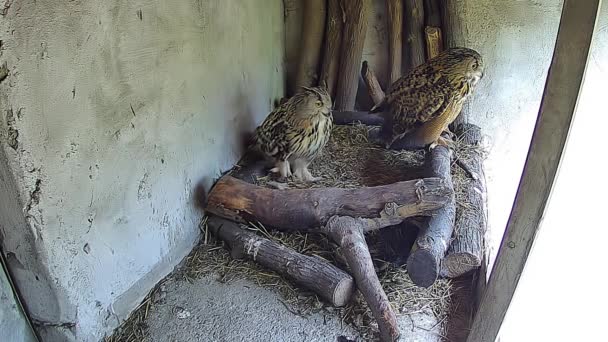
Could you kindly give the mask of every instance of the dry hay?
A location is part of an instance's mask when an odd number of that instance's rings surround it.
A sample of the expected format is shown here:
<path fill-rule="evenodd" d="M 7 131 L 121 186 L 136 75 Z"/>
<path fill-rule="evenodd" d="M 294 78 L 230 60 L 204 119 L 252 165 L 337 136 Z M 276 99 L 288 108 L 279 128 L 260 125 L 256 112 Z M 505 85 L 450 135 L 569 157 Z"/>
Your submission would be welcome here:
<path fill-rule="evenodd" d="M 377 325 L 366 303 L 359 292 L 345 308 L 335 308 L 318 298 L 315 294 L 299 287 L 280 275 L 248 260 L 236 260 L 231 257 L 223 242 L 215 239 L 208 230 L 205 218 L 201 224 L 201 242 L 188 256 L 178 271 L 170 276 L 189 281 L 213 275 L 221 282 L 229 282 L 239 279 L 246 279 L 258 285 L 278 292 L 284 305 L 292 314 L 304 316 L 316 312 L 338 315 L 342 321 L 353 326 L 360 334 L 359 340 L 377 340 Z M 369 127 L 361 125 L 355 126 L 335 126 L 329 142 L 323 153 L 310 167 L 312 175 L 324 177 L 320 182 L 309 184 L 288 180 L 288 188 L 330 187 L 351 188 L 380 185 L 422 177 L 420 171 L 424 161 L 424 151 L 392 151 L 384 149 L 369 141 Z M 446 279 L 439 279 L 430 288 L 422 288 L 413 284 L 404 268 L 375 259 L 381 284 L 398 316 L 407 315 L 419 312 L 431 312 L 440 324 L 445 321 L 449 311 L 452 282 Z M 305 233 L 286 233 L 268 230 L 258 222 L 243 227 L 269 239 L 276 241 L 300 253 L 318 256 L 342 268 L 347 269 L 336 251 L 336 245 L 321 234 Z M 159 291 L 158 285 L 113 336 L 106 338 L 106 342 L 146 341 L 146 318 L 153 307 Z M 453 164 L 452 171 L 458 208 L 467 205 L 461 190 L 471 181 L 462 169 Z M 465 162 L 481 151 L 479 147 L 468 146 L 457 140 L 455 146 L 456 156 Z M 271 176 L 257 178 L 257 185 L 271 187 Z"/>
<path fill-rule="evenodd" d="M 353 126 L 334 126 L 330 140 L 324 149 L 321 155 L 316 158 L 310 166 L 311 173 L 316 177 L 323 177 L 320 181 L 312 183 L 303 183 L 290 179 L 287 184 L 289 188 L 317 188 L 324 187 L 355 188 L 387 184 L 417 178 L 420 174 L 419 169 L 424 163 L 424 151 L 394 151 L 385 149 L 370 141 L 369 136 L 370 127 L 363 125 L 355 125 Z M 269 186 L 268 182 L 274 179 L 274 174 L 257 179 L 257 185 L 264 186 Z"/>

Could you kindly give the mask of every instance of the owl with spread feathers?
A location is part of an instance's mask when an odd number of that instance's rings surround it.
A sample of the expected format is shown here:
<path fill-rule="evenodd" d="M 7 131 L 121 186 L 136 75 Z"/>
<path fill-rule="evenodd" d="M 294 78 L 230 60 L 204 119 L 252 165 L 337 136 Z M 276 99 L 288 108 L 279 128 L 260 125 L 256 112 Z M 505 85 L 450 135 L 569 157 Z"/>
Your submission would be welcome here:
<path fill-rule="evenodd" d="M 275 162 L 275 166 L 270 172 L 279 172 L 281 176 L 285 178 L 293 175 L 298 179 L 309 182 L 321 179 L 313 177 L 307 166 L 318 156 L 328 141 L 332 130 L 333 120 L 331 112 L 332 104 L 331 98 L 326 88 L 322 87 L 302 87 L 302 91 L 296 94 L 271 112 L 260 126 L 256 129 L 254 137 L 254 146 L 266 156 Z"/>
<path fill-rule="evenodd" d="M 443 131 L 449 132 L 448 125 L 454 121 L 460 112 L 465 101 L 475 88 L 477 84 L 484 74 L 484 67 L 481 55 L 472 49 L 464 48 L 452 48 L 441 53 L 434 58 L 412 70 L 409 74 L 400 78 L 392 84 L 382 102 L 372 108 L 371 113 L 380 113 L 384 118 L 384 123 L 380 134 L 388 149 L 395 141 L 405 136 L 411 137 L 415 145 L 434 147 L 438 145 L 447 145 L 447 141 L 441 137 Z"/>

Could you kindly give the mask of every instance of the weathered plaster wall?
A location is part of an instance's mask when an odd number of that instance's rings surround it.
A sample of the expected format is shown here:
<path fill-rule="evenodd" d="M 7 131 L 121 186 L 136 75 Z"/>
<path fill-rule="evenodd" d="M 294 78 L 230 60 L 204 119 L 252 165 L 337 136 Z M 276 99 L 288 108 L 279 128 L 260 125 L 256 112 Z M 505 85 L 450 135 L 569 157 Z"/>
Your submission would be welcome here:
<path fill-rule="evenodd" d="M 157 2 L 149 0 L 121 1 L 74 1 L 26 0 L 11 2 L 0 15 L 0 65 L 6 63 L 9 74 L 0 84 L 0 198 L 0 227 L 2 247 L 18 280 L 33 318 L 53 324 L 76 323 L 75 328 L 49 327 L 40 330 L 50 340 L 96 341 L 120 322 L 156 281 L 170 271 L 196 241 L 201 213 L 194 205 L 193 190 L 200 183 L 207 189 L 215 177 L 230 167 L 242 152 L 241 134 L 250 131 L 264 118 L 275 99 L 283 93 L 283 17 L 282 0 Z"/>
<path fill-rule="evenodd" d="M 489 194 L 489 221 L 492 228 L 492 244 L 496 246 L 500 242 L 510 211 L 530 142 L 556 37 L 561 10 L 562 0 L 527 0 L 505 1 L 481 0 L 460 0 L 460 11 L 456 14 L 465 26 L 465 46 L 476 49 L 484 56 L 487 74 L 468 103 L 472 122 L 481 126 L 488 137 L 489 157 L 486 164 Z M 386 90 L 388 51 L 385 0 L 373 0 L 363 55 L 363 60 L 368 60 Z M 289 43 L 297 36 L 298 20 L 297 12 L 291 12 L 287 17 L 287 56 L 295 56 L 297 51 L 293 51 L 298 45 Z M 369 101 L 365 93 L 360 91 L 357 101 Z M 295 67 L 294 62 L 287 59 L 288 71 Z M 297 0 L 290 1 L 297 8 Z"/>

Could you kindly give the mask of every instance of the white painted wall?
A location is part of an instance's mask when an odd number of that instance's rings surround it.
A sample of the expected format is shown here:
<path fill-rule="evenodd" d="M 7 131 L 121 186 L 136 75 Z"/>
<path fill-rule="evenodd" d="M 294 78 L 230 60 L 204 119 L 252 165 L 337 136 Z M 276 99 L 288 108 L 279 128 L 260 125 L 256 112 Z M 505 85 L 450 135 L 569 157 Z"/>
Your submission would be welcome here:
<path fill-rule="evenodd" d="M 283 12 L 281 0 L 160 2 L 148 0 L 122 1 L 74 1 L 28 0 L 9 3 L 0 23 L 1 63 L 6 63 L 10 74 L 0 85 L 0 181 L 0 227 L 2 247 L 19 282 L 33 318 L 51 323 L 76 322 L 76 329 L 44 328 L 40 331 L 50 340 L 96 341 L 118 324 L 158 280 L 168 273 L 197 240 L 200 211 L 194 206 L 193 191 L 198 184 L 208 188 L 216 176 L 233 165 L 242 152 L 241 134 L 253 130 L 283 91 Z"/>
<path fill-rule="evenodd" d="M 608 305 L 604 272 L 606 256 L 605 245 L 608 240 L 608 225 L 605 219 L 607 184 L 602 178 L 608 166 L 608 159 L 598 151 L 603 147 L 608 118 L 604 101 L 608 87 L 608 5 L 604 2 L 599 16 L 585 78 L 569 138 L 550 200 L 540 229 L 500 333 L 500 342 L 554 341 L 558 342 L 577 341 L 605 341 L 605 309 Z"/>

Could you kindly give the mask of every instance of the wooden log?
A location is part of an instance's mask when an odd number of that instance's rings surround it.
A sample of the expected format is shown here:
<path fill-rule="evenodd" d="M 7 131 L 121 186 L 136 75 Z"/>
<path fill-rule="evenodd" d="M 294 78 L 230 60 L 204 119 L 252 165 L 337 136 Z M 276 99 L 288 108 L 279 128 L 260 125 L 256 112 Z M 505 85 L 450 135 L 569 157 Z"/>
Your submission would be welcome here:
<path fill-rule="evenodd" d="M 325 0 L 308 0 L 303 2 L 303 24 L 301 36 L 300 59 L 296 76 L 295 87 L 291 92 L 296 93 L 301 86 L 311 86 L 317 84 L 318 78 L 318 71 L 324 32 L 325 30 L 326 8 Z"/>
<path fill-rule="evenodd" d="M 456 47 L 463 47 L 467 45 L 464 25 L 463 22 L 463 9 L 462 2 L 458 0 L 443 0 L 440 4 L 440 11 L 443 24 L 442 29 L 442 37 L 445 49 Z M 468 101 L 463 104 L 461 112 L 455 119 L 449 127 L 453 131 L 462 124 L 469 122 L 470 112 Z"/>
<path fill-rule="evenodd" d="M 258 221 L 265 225 L 284 231 L 310 230 L 325 224 L 331 216 L 376 217 L 386 203 L 392 202 L 399 205 L 399 215 L 404 218 L 414 216 L 427 215 L 432 211 L 442 207 L 453 194 L 451 187 L 446 186 L 440 178 L 429 178 L 399 182 L 388 185 L 355 189 L 328 188 L 275 190 L 256 186 L 227 175 L 221 178 L 210 191 L 205 211 L 238 222 Z"/>
<path fill-rule="evenodd" d="M 375 75 L 373 71 L 369 66 L 368 61 L 362 62 L 361 75 L 367 87 L 370 96 L 374 104 L 375 105 L 381 102 L 384 98 L 385 94 Z"/>
<path fill-rule="evenodd" d="M 388 84 L 389 86 L 402 76 L 402 71 L 403 33 L 403 0 L 387 0 L 388 24 L 389 48 L 389 75 Z M 380 102 L 375 102 L 376 104 Z"/>
<path fill-rule="evenodd" d="M 466 46 L 466 41 L 465 30 L 462 18 L 464 8 L 460 0 L 443 0 L 439 2 L 440 15 L 441 13 L 442 28 L 444 43 L 444 49 L 455 47 L 461 47 Z"/>
<path fill-rule="evenodd" d="M 337 76 L 339 65 L 344 19 L 342 9 L 340 4 L 340 0 L 328 0 L 328 10 L 326 26 L 325 41 L 323 59 L 321 67 L 320 80 L 319 84 L 323 84 L 324 81 L 327 86 L 330 94 L 334 99 L 336 88 Z"/>
<path fill-rule="evenodd" d="M 335 109 L 346 111 L 354 109 L 355 102 L 358 85 L 358 76 L 368 22 L 368 18 L 371 6 L 371 0 L 350 0 L 342 2 L 346 19 L 344 27 L 343 41 L 340 56 L 341 61 L 339 69 L 338 80 L 335 102 Z"/>
<path fill-rule="evenodd" d="M 424 63 L 425 61 L 425 46 L 423 32 L 424 34 L 424 15 L 423 0 L 408 0 L 404 2 L 405 14 L 405 29 L 406 41 L 404 55 L 405 64 L 404 67 L 404 74 L 408 74 L 414 68 Z"/>
<path fill-rule="evenodd" d="M 227 243 L 230 248 L 231 256 L 236 259 L 247 258 L 292 280 L 299 285 L 312 291 L 336 307 L 344 306 L 350 300 L 355 289 L 355 282 L 351 276 L 337 267 L 319 257 L 303 255 L 274 241 L 265 238 L 239 227 L 237 223 L 211 215 L 208 221 L 208 225 L 214 235 Z"/>
<path fill-rule="evenodd" d="M 441 14 L 438 2 L 438 0 L 425 0 L 424 4 L 425 16 L 425 36 L 427 59 L 431 59 L 438 55 L 443 49 L 443 43 L 441 19 Z"/>
<path fill-rule="evenodd" d="M 441 276 L 455 278 L 481 266 L 484 248 L 484 237 L 487 225 L 486 188 L 483 164 L 484 157 L 481 151 L 472 150 L 466 164 L 472 176 L 465 190 L 465 201 L 467 205 L 460 208 L 456 219 L 453 237 L 446 255 L 442 263 Z M 460 137 L 462 143 L 478 147 L 482 140 L 481 128 L 471 124 L 466 124 L 459 127 L 456 134 Z"/>
<path fill-rule="evenodd" d="M 325 228 L 326 232 L 339 246 L 356 281 L 359 290 L 368 304 L 378 324 L 381 341 L 396 341 L 400 335 L 396 320 L 396 316 L 375 272 L 374 266 L 365 239 L 365 232 L 371 230 L 365 220 L 357 219 L 350 217 L 343 217 L 333 216 L 328 222 Z"/>
<path fill-rule="evenodd" d="M 333 120 L 335 125 L 347 125 L 351 124 L 360 123 L 366 125 L 375 126 L 379 126 L 383 124 L 384 118 L 376 114 L 371 114 L 367 112 L 359 111 L 332 111 Z"/>
<path fill-rule="evenodd" d="M 421 230 L 417 239 L 408 258 L 407 265 L 408 274 L 416 285 L 424 287 L 428 287 L 432 285 L 438 277 L 441 269 L 441 262 L 449 245 L 454 227 L 455 209 L 455 198 L 452 192 L 444 207 L 437 210 L 430 218 L 427 225 Z M 429 173 L 435 177 L 440 177 L 449 188 L 453 189 L 451 174 L 451 150 L 444 146 L 437 146 L 427 154 L 427 164 L 429 168 Z"/>

